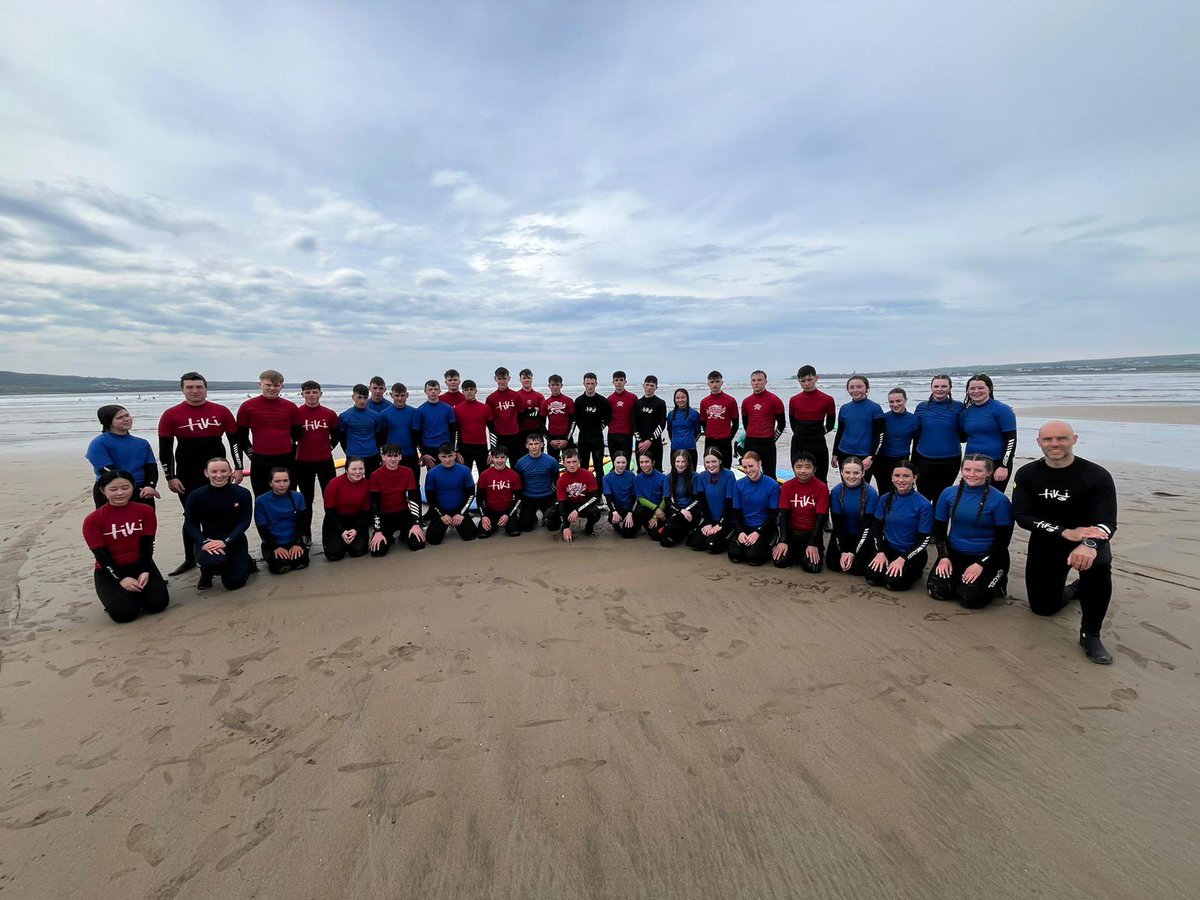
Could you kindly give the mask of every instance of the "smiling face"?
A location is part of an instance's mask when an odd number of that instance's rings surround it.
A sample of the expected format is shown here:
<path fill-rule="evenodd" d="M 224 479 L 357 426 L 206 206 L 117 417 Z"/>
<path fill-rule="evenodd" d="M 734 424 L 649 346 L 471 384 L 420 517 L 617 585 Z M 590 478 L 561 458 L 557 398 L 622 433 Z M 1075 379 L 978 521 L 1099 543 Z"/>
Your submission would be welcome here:
<path fill-rule="evenodd" d="M 620 475 L 627 471 L 628 467 L 628 459 L 623 455 L 619 455 L 612 458 L 612 470 L 615 474 Z"/>
<path fill-rule="evenodd" d="M 356 483 L 362 481 L 365 477 L 365 463 L 361 460 L 352 460 L 346 467 L 345 473 L 348 481 L 352 483 Z"/>
<path fill-rule="evenodd" d="M 713 475 L 719 474 L 721 463 L 717 457 L 710 455 L 706 455 L 704 459 L 704 466 L 707 472 Z"/>
<path fill-rule="evenodd" d="M 397 453 L 388 453 L 382 455 L 382 461 L 385 468 L 391 471 L 398 469 L 401 462 L 401 454 Z"/>
<path fill-rule="evenodd" d="M 892 472 L 892 482 L 898 494 L 906 494 L 913 490 L 916 480 L 915 472 L 910 468 L 903 466 L 899 466 Z"/>
<path fill-rule="evenodd" d="M 991 397 L 991 390 L 983 380 L 973 379 L 967 384 L 967 394 L 973 404 L 980 405 L 988 401 Z"/>
<path fill-rule="evenodd" d="M 1067 422 L 1053 421 L 1045 424 L 1039 429 L 1037 440 L 1038 445 L 1047 461 L 1051 463 L 1068 463 L 1073 457 L 1073 450 L 1078 440 L 1078 435 L 1074 433 L 1073 429 Z"/>
<path fill-rule="evenodd" d="M 522 390 L 527 391 L 532 390 L 533 376 L 530 374 L 521 374 L 519 378 Z"/>
<path fill-rule="evenodd" d="M 944 378 L 934 378 L 931 382 L 931 395 L 935 401 L 944 401 L 949 397 L 952 389 L 951 380 Z"/>
<path fill-rule="evenodd" d="M 847 392 L 853 400 L 860 400 L 868 395 L 868 391 L 867 383 L 861 379 L 853 378 L 847 382 Z"/>
<path fill-rule="evenodd" d="M 201 380 L 187 380 L 182 383 L 181 389 L 186 401 L 189 405 L 198 406 L 203 404 L 207 399 L 207 394 L 208 390 L 205 382 Z"/>
<path fill-rule="evenodd" d="M 506 375 L 495 375 L 494 379 L 498 389 L 502 391 L 508 388 L 510 381 L 510 376 Z"/>
<path fill-rule="evenodd" d="M 856 488 L 863 482 L 863 469 L 861 465 L 857 463 L 847 463 L 842 466 L 841 473 L 843 483 L 849 488 Z"/>
<path fill-rule="evenodd" d="M 963 482 L 970 487 L 979 487 L 987 483 L 992 468 L 988 463 L 981 460 L 965 460 L 962 465 L 961 473 Z"/>
<path fill-rule="evenodd" d="M 807 482 L 812 479 L 815 469 L 813 462 L 809 460 L 799 459 L 793 465 L 793 471 L 798 481 L 802 483 Z"/>
<path fill-rule="evenodd" d="M 674 404 L 677 409 L 685 409 L 688 405 L 688 396 L 685 390 L 679 389 L 674 393 Z"/>
<path fill-rule="evenodd" d="M 114 506 L 123 506 L 129 504 L 135 489 L 134 484 L 125 478 L 116 478 L 103 487 L 103 494 L 110 504 Z"/>
<path fill-rule="evenodd" d="M 229 463 L 224 460 L 213 460 L 208 463 L 205 470 L 205 474 L 211 486 L 216 488 L 223 487 L 229 483 L 232 476 L 232 469 Z"/>
<path fill-rule="evenodd" d="M 906 397 L 902 394 L 894 392 L 888 394 L 888 404 L 891 411 L 898 414 L 906 412 Z"/>
<path fill-rule="evenodd" d="M 119 434 L 126 434 L 132 429 L 133 423 L 133 419 L 128 410 L 122 408 L 117 412 L 112 421 L 110 427 L 110 431 Z"/>
<path fill-rule="evenodd" d="M 648 474 L 654 470 L 654 463 L 652 458 L 648 456 L 643 455 L 639 457 L 638 463 L 640 471 L 645 474 Z"/>
<path fill-rule="evenodd" d="M 263 397 L 272 400 L 278 398 L 281 392 L 283 385 L 267 379 L 260 380 L 260 390 Z"/>
<path fill-rule="evenodd" d="M 759 460 L 742 458 L 742 467 L 747 477 L 752 481 L 757 481 L 761 476 L 761 465 Z"/>
<path fill-rule="evenodd" d="M 686 454 L 680 453 L 674 458 L 673 465 L 674 468 L 677 473 L 684 473 L 690 468 L 690 459 Z"/>

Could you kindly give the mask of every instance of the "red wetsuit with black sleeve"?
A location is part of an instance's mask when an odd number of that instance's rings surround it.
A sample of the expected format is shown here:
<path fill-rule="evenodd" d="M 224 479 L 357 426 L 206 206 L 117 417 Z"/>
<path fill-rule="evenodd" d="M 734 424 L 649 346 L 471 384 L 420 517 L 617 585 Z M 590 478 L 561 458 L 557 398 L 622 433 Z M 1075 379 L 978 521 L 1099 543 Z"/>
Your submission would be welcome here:
<path fill-rule="evenodd" d="M 370 510 L 370 487 L 368 479 L 364 478 L 355 483 L 350 482 L 346 474 L 342 474 L 333 479 L 324 490 L 324 504 L 327 517 L 333 517 L 333 521 L 338 530 L 345 530 L 350 527 L 357 527 Z"/>
<path fill-rule="evenodd" d="M 615 392 L 608 397 L 611 414 L 609 425 L 609 435 L 633 436 L 632 416 L 636 406 L 638 398 L 627 390 Z"/>
<path fill-rule="evenodd" d="M 292 414 L 293 435 L 296 440 L 296 461 L 310 463 L 332 460 L 332 448 L 340 439 L 338 428 L 339 419 L 337 413 L 324 406 L 311 407 L 306 404 L 295 408 Z"/>
<path fill-rule="evenodd" d="M 729 395 L 723 392 L 714 395 L 710 393 L 701 400 L 699 409 L 705 435 L 712 440 L 727 440 L 735 435 L 739 426 L 739 411 L 737 401 Z"/>
<path fill-rule="evenodd" d="M 104 570 L 118 582 L 134 568 L 149 572 L 153 542 L 157 527 L 156 511 L 146 504 L 131 502 L 119 508 L 107 503 L 88 515 L 83 522 L 82 533 L 86 544 L 96 557 L 95 569 Z"/>
<path fill-rule="evenodd" d="M 492 409 L 488 404 L 475 400 L 465 400 L 454 408 L 455 415 L 459 428 L 459 444 L 475 445 L 485 447 L 489 444 L 487 432 L 488 424 L 494 421 L 494 414 Z"/>
<path fill-rule="evenodd" d="M 581 468 L 573 473 L 564 471 L 557 480 L 556 494 L 564 528 L 569 527 L 567 516 L 573 509 L 583 513 L 597 506 L 599 499 L 599 491 L 595 477 L 589 470 Z"/>
<path fill-rule="evenodd" d="M 827 485 L 812 477 L 805 483 L 793 477 L 782 485 L 778 509 L 787 511 L 789 528 L 795 533 L 810 534 L 816 527 L 818 516 L 828 516 L 830 505 L 830 493 Z"/>
<path fill-rule="evenodd" d="M 242 464 L 237 440 L 238 426 L 234 415 L 227 407 L 207 401 L 194 406 L 185 401 L 164 411 L 158 425 L 160 461 L 167 479 L 180 478 L 188 489 L 206 483 L 203 472 L 209 459 L 226 456 L 222 439 L 227 436 L 235 467 L 240 468 Z"/>
<path fill-rule="evenodd" d="M 372 495 L 377 495 L 378 508 L 374 511 L 384 515 L 393 515 L 407 511 L 411 512 L 411 504 L 412 494 L 418 489 L 412 470 L 402 464 L 394 470 L 390 470 L 385 465 L 373 472 L 369 479 L 369 490 Z"/>
<path fill-rule="evenodd" d="M 545 429 L 542 414 L 542 405 L 546 398 L 539 391 L 522 389 L 516 392 L 520 402 L 519 419 L 519 426 L 521 434 L 540 433 Z"/>
<path fill-rule="evenodd" d="M 293 451 L 292 430 L 292 416 L 297 406 L 286 398 L 278 397 L 270 399 L 260 395 L 242 403 L 237 412 L 237 422 L 241 435 L 241 445 L 261 455 L 275 456 L 289 454 Z"/>
<path fill-rule="evenodd" d="M 759 439 L 775 439 L 777 432 L 782 432 L 785 409 L 782 400 L 770 391 L 765 390 L 760 393 L 753 393 L 742 401 L 741 408 L 747 437 Z"/>
<path fill-rule="evenodd" d="M 552 439 L 566 439 L 570 433 L 574 421 L 575 405 L 571 398 L 564 395 L 552 395 L 544 400 L 541 406 L 541 415 L 545 417 L 547 425 L 546 430 L 548 436 Z"/>
<path fill-rule="evenodd" d="M 492 411 L 493 417 L 492 428 L 496 435 L 506 437 L 518 434 L 520 430 L 519 417 L 521 406 L 521 400 L 517 393 L 509 388 L 492 392 L 485 401 Z"/>
<path fill-rule="evenodd" d="M 482 511 L 488 511 L 500 515 L 515 515 L 519 504 L 520 494 L 523 485 L 519 473 L 508 467 L 496 469 L 493 465 L 480 474 L 477 486 L 477 503 Z"/>

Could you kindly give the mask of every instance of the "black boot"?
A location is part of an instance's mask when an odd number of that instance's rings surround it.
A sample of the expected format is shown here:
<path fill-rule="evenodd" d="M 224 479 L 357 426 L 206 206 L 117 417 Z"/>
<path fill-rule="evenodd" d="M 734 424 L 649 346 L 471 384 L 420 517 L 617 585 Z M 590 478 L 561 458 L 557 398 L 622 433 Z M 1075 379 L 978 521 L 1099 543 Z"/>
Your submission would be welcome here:
<path fill-rule="evenodd" d="M 1112 655 L 1102 643 L 1098 634 L 1089 634 L 1080 632 L 1080 643 L 1083 648 L 1088 659 L 1099 665 L 1110 665 L 1113 661 Z"/>
<path fill-rule="evenodd" d="M 183 532 L 183 545 L 185 557 L 183 562 L 173 570 L 168 573 L 169 577 L 181 575 L 196 567 L 194 556 L 194 547 L 185 529 Z"/>
<path fill-rule="evenodd" d="M 202 572 L 197 583 L 197 591 L 204 591 L 213 588 L 214 579 L 212 574 Z"/>

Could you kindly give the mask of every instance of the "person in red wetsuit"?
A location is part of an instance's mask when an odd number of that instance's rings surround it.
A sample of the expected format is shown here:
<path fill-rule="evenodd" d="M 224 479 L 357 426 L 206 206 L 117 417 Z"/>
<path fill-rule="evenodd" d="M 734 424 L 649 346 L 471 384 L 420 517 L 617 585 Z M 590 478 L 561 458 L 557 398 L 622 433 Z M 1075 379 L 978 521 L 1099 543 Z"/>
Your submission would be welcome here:
<path fill-rule="evenodd" d="M 420 523 L 421 501 L 419 489 L 411 470 L 402 464 L 402 450 L 397 444 L 387 443 L 381 448 L 382 466 L 369 476 L 369 494 L 372 519 L 372 534 L 369 540 L 370 555 L 374 557 L 385 556 L 399 533 L 411 551 L 418 551 L 426 546 L 425 535 Z"/>
<path fill-rule="evenodd" d="M 251 493 L 256 497 L 270 490 L 271 469 L 284 466 L 291 473 L 295 459 L 292 435 L 292 418 L 296 405 L 280 395 L 284 382 L 283 374 L 275 370 L 266 370 L 260 374 L 260 396 L 246 400 L 237 411 L 237 423 L 239 427 L 239 444 L 251 458 Z"/>
<path fill-rule="evenodd" d="M 744 451 L 758 453 L 761 471 L 766 478 L 776 478 L 777 454 L 776 441 L 785 428 L 785 408 L 781 399 L 767 389 L 767 374 L 762 370 L 755 370 L 750 377 L 752 394 L 741 402 L 741 412 L 746 431 Z"/>
<path fill-rule="evenodd" d="M 595 477 L 589 470 L 581 468 L 579 454 L 577 448 L 569 448 L 563 451 L 563 464 L 565 470 L 558 479 L 556 493 L 558 503 L 562 537 L 566 543 L 572 542 L 580 519 L 584 521 L 584 533 L 588 535 L 594 534 L 595 523 L 600 519 L 600 496 Z"/>
<path fill-rule="evenodd" d="M 544 434 L 545 430 L 541 409 L 545 396 L 533 389 L 532 384 L 534 376 L 532 370 L 525 368 L 520 371 L 519 376 L 521 387 L 517 393 L 519 400 L 519 427 L 523 441 L 531 433 Z"/>
<path fill-rule="evenodd" d="M 793 435 L 791 440 L 790 455 L 793 462 L 797 459 L 800 452 L 806 451 L 814 457 L 814 478 L 826 484 L 829 470 L 829 451 L 826 435 L 833 431 L 836 419 L 836 403 L 833 397 L 817 388 L 819 377 L 813 365 L 804 365 L 798 369 L 796 378 L 802 390 L 790 398 L 788 406 L 789 422 Z"/>
<path fill-rule="evenodd" d="M 344 473 L 331 481 L 324 493 L 323 550 L 328 561 L 342 560 L 347 554 L 353 557 L 361 557 L 368 552 L 370 501 L 370 487 L 365 474 L 365 466 L 362 460 L 354 457 L 347 459 Z"/>
<path fill-rule="evenodd" d="M 332 450 L 341 440 L 338 414 L 320 403 L 323 392 L 320 383 L 308 379 L 300 385 L 304 402 L 292 411 L 292 436 L 296 446 L 294 463 L 292 468 L 293 482 L 304 498 L 305 506 L 297 518 L 297 525 L 301 536 L 307 544 L 311 544 L 311 526 L 316 483 L 323 491 L 336 476 Z"/>
<path fill-rule="evenodd" d="M 204 471 L 209 459 L 226 456 L 223 438 L 227 440 L 234 465 L 235 483 L 241 483 L 243 463 L 237 439 L 238 427 L 233 413 L 226 407 L 208 400 L 208 386 L 205 377 L 197 372 L 188 372 L 181 376 L 180 385 L 185 401 L 166 410 L 160 418 L 158 427 L 159 443 L 159 456 L 169 490 L 177 495 L 185 509 L 187 496 L 193 491 L 208 484 Z M 168 574 L 174 577 L 195 568 L 193 543 L 184 534 L 183 539 L 184 561 Z"/>
<path fill-rule="evenodd" d="M 784 568 L 797 565 L 813 574 L 821 572 L 824 549 L 824 528 L 828 517 L 830 493 L 827 485 L 815 477 L 815 461 L 811 452 L 800 450 L 793 464 L 794 477 L 782 486 L 779 503 L 778 525 L 778 541 L 771 552 L 775 567 Z"/>
<path fill-rule="evenodd" d="M 153 548 L 157 527 L 156 513 L 152 507 L 132 501 L 135 489 L 134 476 L 122 471 L 107 471 L 98 478 L 99 489 L 107 502 L 85 518 L 82 529 L 84 539 L 95 558 L 94 583 L 97 595 L 110 618 L 116 623 L 128 623 L 141 615 L 161 612 L 170 602 L 166 583 L 153 561 Z"/>
<path fill-rule="evenodd" d="M 714 449 L 718 450 L 722 468 L 731 468 L 733 458 L 732 441 L 740 426 L 739 408 L 736 400 L 723 391 L 723 376 L 721 372 L 714 370 L 707 375 L 707 383 L 711 393 L 702 399 L 699 407 L 701 422 L 705 437 L 705 454 Z"/>
<path fill-rule="evenodd" d="M 440 399 L 456 409 L 462 403 L 467 399 L 465 388 L 458 370 L 451 368 L 444 373 L 443 377 L 446 388 L 442 393 Z"/>
<path fill-rule="evenodd" d="M 507 536 L 519 536 L 522 532 L 519 516 L 522 499 L 522 481 L 520 475 L 508 466 L 508 455 L 504 447 L 498 446 L 491 451 L 491 466 L 480 474 L 476 488 L 476 503 L 481 515 L 478 537 L 483 540 L 503 529 Z"/>
<path fill-rule="evenodd" d="M 633 416 L 637 403 L 637 398 L 630 392 L 626 390 L 627 377 L 624 371 L 618 370 L 613 372 L 612 381 L 615 390 L 608 398 L 610 413 L 608 432 L 608 445 L 610 455 L 614 455 L 618 450 L 623 451 L 627 458 L 633 458 L 633 441 L 634 437 Z"/>
<path fill-rule="evenodd" d="M 463 400 L 453 407 L 458 425 L 458 453 L 462 463 L 470 470 L 473 464 L 480 475 L 489 467 L 489 447 L 488 427 L 493 421 L 494 417 L 492 409 L 489 405 L 476 399 L 477 395 L 477 386 L 475 381 L 469 379 L 462 382 Z"/>
<path fill-rule="evenodd" d="M 541 416 L 545 419 L 547 438 L 546 453 L 558 461 L 563 451 L 572 444 L 571 435 L 574 425 L 575 405 L 572 399 L 562 393 L 563 379 L 559 374 L 553 374 L 548 380 L 550 395 L 543 400 L 540 411 Z"/>
<path fill-rule="evenodd" d="M 525 452 L 525 441 L 520 429 L 520 417 L 521 399 L 509 386 L 510 377 L 509 370 L 504 367 L 498 367 L 493 376 L 498 389 L 487 396 L 485 403 L 491 408 L 493 415 L 491 429 L 497 442 L 505 446 L 510 460 L 517 461 Z"/>

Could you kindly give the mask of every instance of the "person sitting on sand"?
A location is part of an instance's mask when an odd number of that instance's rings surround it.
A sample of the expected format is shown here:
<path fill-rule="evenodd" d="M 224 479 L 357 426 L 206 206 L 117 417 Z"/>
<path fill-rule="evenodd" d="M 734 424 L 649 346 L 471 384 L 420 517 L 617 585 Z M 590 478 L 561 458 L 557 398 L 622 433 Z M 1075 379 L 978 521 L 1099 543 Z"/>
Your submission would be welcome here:
<path fill-rule="evenodd" d="M 634 485 L 636 476 L 628 470 L 628 456 L 625 450 L 617 450 L 612 457 L 612 469 L 605 477 L 603 491 L 608 506 L 610 522 L 615 533 L 624 538 L 631 539 L 637 536 L 639 527 L 634 518 L 637 502 Z"/>
<path fill-rule="evenodd" d="M 277 467 L 271 471 L 271 491 L 256 498 L 254 513 L 255 522 L 261 539 L 261 552 L 271 574 L 283 574 L 292 570 L 306 568 L 309 563 L 308 549 L 302 536 L 303 516 L 306 506 L 303 496 L 292 488 L 289 472 L 286 467 Z"/>
<path fill-rule="evenodd" d="M 916 491 L 917 476 L 911 460 L 902 460 L 894 466 L 892 474 L 893 490 L 880 496 L 877 504 L 872 532 L 872 540 L 875 553 L 867 567 L 865 576 L 868 583 L 895 591 L 908 590 L 922 574 L 928 560 L 927 547 L 931 539 L 933 527 L 933 510 L 929 501 Z"/>
<path fill-rule="evenodd" d="M 94 584 L 97 595 L 109 617 L 116 623 L 130 622 L 142 615 L 161 612 L 170 602 L 166 583 L 153 561 L 153 549 L 157 526 L 155 508 L 133 500 L 136 490 L 134 478 L 129 472 L 110 470 L 102 473 L 96 483 L 106 503 L 85 517 L 82 530 L 85 541 L 95 557 Z"/>
<path fill-rule="evenodd" d="M 429 507 L 429 517 L 426 529 L 426 538 L 428 543 L 435 546 L 442 543 L 449 529 L 453 526 L 463 541 L 471 541 L 477 537 L 477 527 L 468 512 L 474 496 L 475 483 L 467 467 L 458 461 L 454 446 L 445 442 L 437 450 L 439 465 L 428 472 L 425 480 L 426 497 Z"/>
<path fill-rule="evenodd" d="M 671 547 L 686 541 L 699 522 L 702 514 L 702 490 L 698 487 L 692 461 L 695 450 L 684 447 L 672 450 L 666 511 L 660 543 L 664 547 Z M 697 423 L 699 414 L 695 414 Z"/>
<path fill-rule="evenodd" d="M 522 482 L 519 474 L 508 465 L 508 452 L 504 446 L 498 444 L 490 453 L 491 465 L 480 474 L 476 488 L 476 504 L 481 514 L 478 538 L 483 539 L 488 538 L 502 529 L 507 536 L 518 536 L 522 533 L 519 516 L 523 495 Z"/>
<path fill-rule="evenodd" d="M 253 499 L 249 490 L 232 482 L 232 467 L 226 459 L 217 456 L 207 463 L 205 473 L 209 483 L 189 494 L 185 510 L 185 530 L 194 544 L 194 556 L 200 569 L 198 591 L 212 588 L 215 575 L 219 575 L 226 590 L 234 591 L 243 587 L 256 566 L 250 556 L 246 534 L 251 524 Z"/>
<path fill-rule="evenodd" d="M 687 537 L 687 544 L 694 550 L 717 554 L 726 552 L 729 540 L 733 505 L 733 495 L 736 479 L 723 456 L 722 451 L 705 443 L 704 471 L 696 474 L 695 481 L 700 503 L 698 523 Z"/>
<path fill-rule="evenodd" d="M 556 492 L 561 533 L 565 542 L 572 542 L 580 521 L 584 521 L 584 534 L 591 535 L 600 516 L 599 504 L 600 495 L 595 476 L 581 466 L 578 448 L 568 447 L 562 451 L 564 470 L 557 481 Z"/>
<path fill-rule="evenodd" d="M 870 532 L 878 500 L 878 492 L 864 480 L 864 469 L 862 460 L 854 455 L 841 458 L 841 482 L 832 489 L 830 496 L 831 533 L 826 552 L 826 566 L 829 571 L 861 576 L 865 573 L 870 554 Z"/>
<path fill-rule="evenodd" d="M 732 536 L 726 553 L 732 562 L 760 566 L 770 558 L 772 544 L 776 534 L 776 516 L 781 490 L 778 480 L 763 473 L 761 459 L 757 451 L 747 451 L 742 457 L 742 466 L 746 476 L 734 484 Z"/>
<path fill-rule="evenodd" d="M 798 450 L 792 465 L 795 477 L 786 482 L 781 488 L 778 517 L 779 538 L 771 554 L 776 567 L 783 568 L 798 565 L 806 571 L 814 574 L 821 572 L 824 549 L 824 528 L 829 514 L 829 488 L 815 477 L 816 460 L 808 450 Z"/>
<path fill-rule="evenodd" d="M 1037 441 L 1044 458 L 1024 465 L 1017 473 L 1013 501 L 1015 523 L 1030 533 L 1024 580 L 1031 611 L 1045 616 L 1054 615 L 1076 597 L 1082 606 L 1080 643 L 1091 662 L 1111 665 L 1112 657 L 1099 638 L 1112 593 L 1112 565 L 1111 538 L 1117 529 L 1117 498 L 1112 476 L 1102 467 L 1073 454 L 1078 436 L 1067 422 L 1049 421 L 1039 429 Z M 1067 576 L 1072 568 L 1079 572 L 1079 579 L 1066 588 Z"/>
<path fill-rule="evenodd" d="M 634 478 L 634 491 L 636 503 L 633 515 L 633 521 L 638 529 L 643 528 L 651 538 L 657 541 L 661 539 L 666 518 L 666 507 L 669 491 L 669 482 L 666 476 L 655 468 L 655 458 L 649 451 L 638 454 L 639 471 Z"/>
<path fill-rule="evenodd" d="M 934 541 L 939 557 L 927 581 L 927 591 L 934 599 L 944 601 L 958 600 L 963 607 L 973 609 L 983 608 L 1006 592 L 1009 561 L 1008 547 L 1013 533 L 1012 503 L 1004 494 L 989 484 L 993 460 L 982 454 L 968 454 L 962 464 L 961 480 L 957 486 L 946 488 L 938 499 L 934 515 Z"/>
<path fill-rule="evenodd" d="M 426 546 L 425 534 L 420 523 L 421 500 L 419 488 L 411 470 L 402 463 L 403 454 L 400 445 L 385 443 L 381 449 L 382 466 L 369 477 L 369 492 L 372 521 L 372 534 L 369 541 L 369 550 L 373 557 L 385 556 L 398 535 L 402 535 L 410 551 L 418 551 Z"/>
<path fill-rule="evenodd" d="M 368 551 L 370 516 L 370 485 L 367 479 L 364 461 L 356 457 L 348 457 L 345 464 L 345 471 L 330 482 L 323 495 L 325 513 L 322 530 L 322 546 L 327 560 L 331 562 L 342 560 L 347 555 L 356 558 L 366 555 Z"/>

